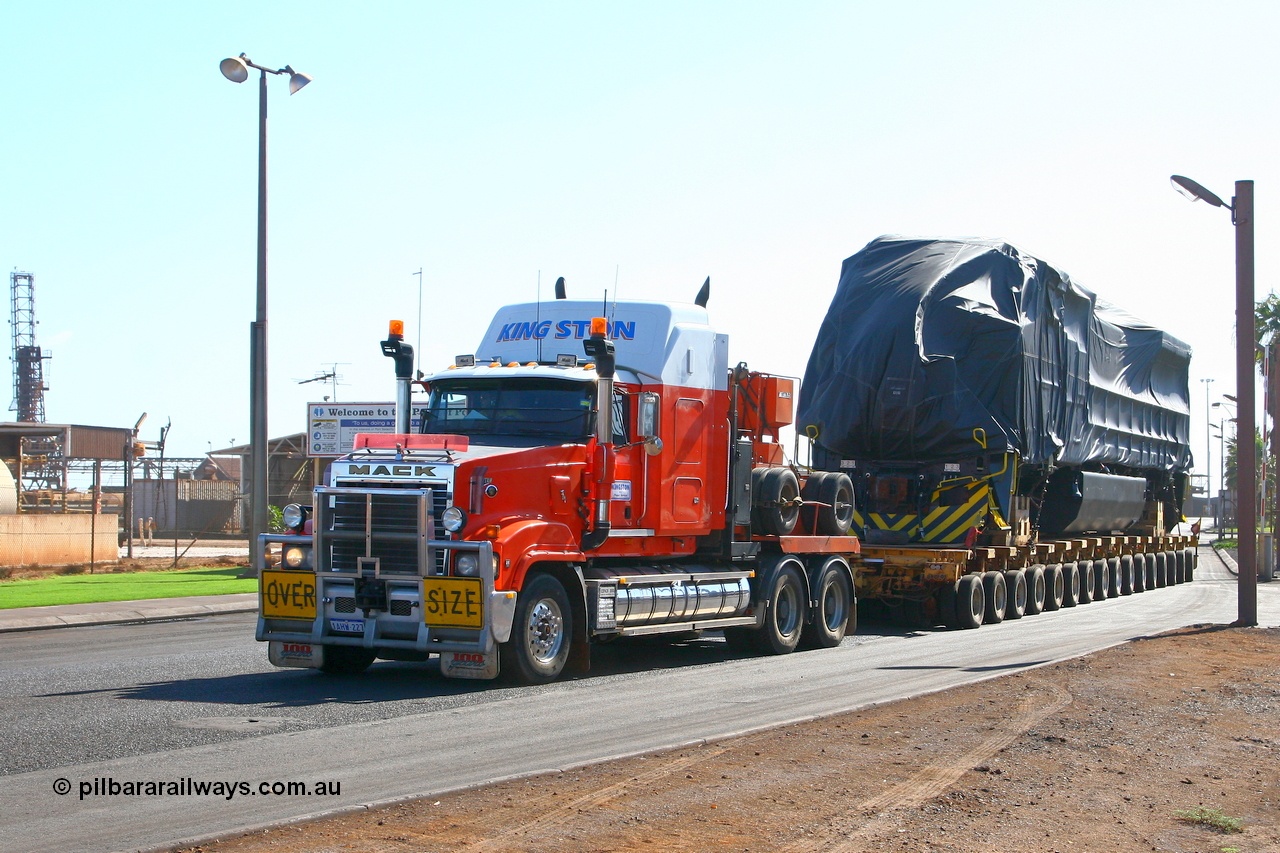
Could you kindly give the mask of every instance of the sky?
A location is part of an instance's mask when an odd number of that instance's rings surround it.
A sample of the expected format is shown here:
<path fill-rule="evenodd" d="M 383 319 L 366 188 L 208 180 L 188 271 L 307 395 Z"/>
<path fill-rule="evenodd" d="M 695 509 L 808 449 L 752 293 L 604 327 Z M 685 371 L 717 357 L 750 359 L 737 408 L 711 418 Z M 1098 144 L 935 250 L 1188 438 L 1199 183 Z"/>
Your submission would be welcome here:
<path fill-rule="evenodd" d="M 691 301 L 705 277 L 712 278 L 711 323 L 730 336 L 730 359 L 767 372 L 800 377 L 844 260 L 880 234 L 1001 238 L 1068 272 L 1076 282 L 1191 345 L 1191 439 L 1199 470 L 1219 468 L 1217 437 L 1206 448 L 1207 426 L 1225 410 L 1206 405 L 1234 392 L 1234 236 L 1229 212 L 1186 200 L 1170 187 L 1170 174 L 1186 174 L 1230 201 L 1235 180 L 1256 181 L 1257 298 L 1275 288 L 1280 157 L 1275 62 L 1280 5 L 1266 2 L 572 2 L 222 4 L 58 2 L 1 4 L 0 266 L 35 275 L 36 342 L 46 350 L 46 421 L 128 427 L 148 412 L 139 437 L 152 442 L 169 422 L 168 456 L 193 456 L 249 440 L 249 328 L 255 312 L 258 73 L 239 86 L 219 74 L 219 60 L 243 53 L 258 64 L 307 72 L 315 81 L 291 97 L 286 78 L 269 76 L 269 433 L 275 437 L 305 430 L 307 402 L 393 400 L 393 365 L 378 350 L 390 319 L 401 319 L 428 372 L 476 348 L 496 305 L 545 298 L 562 275 L 572 296 Z M 301 382 L 334 371 L 338 384 Z"/>

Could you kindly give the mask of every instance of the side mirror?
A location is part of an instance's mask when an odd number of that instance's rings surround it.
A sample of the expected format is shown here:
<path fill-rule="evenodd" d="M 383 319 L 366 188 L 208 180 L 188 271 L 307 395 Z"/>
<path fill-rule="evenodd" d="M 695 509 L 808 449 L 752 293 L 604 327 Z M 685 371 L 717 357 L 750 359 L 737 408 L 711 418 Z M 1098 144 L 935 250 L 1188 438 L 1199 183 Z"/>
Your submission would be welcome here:
<path fill-rule="evenodd" d="M 659 433 L 659 416 L 660 396 L 653 392 L 642 392 L 639 396 L 639 402 L 637 420 L 637 436 L 646 439 L 646 447 L 649 443 L 647 439 L 656 439 Z M 662 444 L 658 440 L 659 450 Z"/>
<path fill-rule="evenodd" d="M 645 439 L 644 444 L 644 449 L 646 454 L 652 457 L 658 456 L 663 451 L 663 443 L 660 438 L 653 436 Z"/>

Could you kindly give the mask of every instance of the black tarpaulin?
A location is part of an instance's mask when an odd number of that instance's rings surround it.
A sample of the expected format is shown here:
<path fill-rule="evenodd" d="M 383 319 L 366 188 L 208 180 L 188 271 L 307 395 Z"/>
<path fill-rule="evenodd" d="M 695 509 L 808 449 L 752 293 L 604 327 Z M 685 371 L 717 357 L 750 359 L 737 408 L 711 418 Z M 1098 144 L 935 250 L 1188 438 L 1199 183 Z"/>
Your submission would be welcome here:
<path fill-rule="evenodd" d="M 885 461 L 941 461 L 986 452 L 1016 451 L 1029 464 L 1085 465 L 1099 463 L 1139 468 L 1184 471 L 1189 467 L 1189 346 L 1103 301 L 1055 268 L 1002 242 L 881 237 L 844 261 L 837 291 L 820 329 L 803 380 L 797 423 L 826 448 L 846 458 Z"/>

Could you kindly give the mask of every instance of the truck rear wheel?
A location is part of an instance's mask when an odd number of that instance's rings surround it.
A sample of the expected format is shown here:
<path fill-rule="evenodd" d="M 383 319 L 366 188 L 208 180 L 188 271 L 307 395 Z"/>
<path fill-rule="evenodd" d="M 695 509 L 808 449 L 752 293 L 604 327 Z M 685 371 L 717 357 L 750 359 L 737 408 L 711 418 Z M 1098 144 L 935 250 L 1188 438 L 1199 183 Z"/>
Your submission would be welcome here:
<path fill-rule="evenodd" d="M 1098 601 L 1105 601 L 1109 596 L 1111 573 L 1111 567 L 1108 559 L 1096 559 L 1094 563 L 1094 591 L 1093 600 Z"/>
<path fill-rule="evenodd" d="M 983 581 L 983 576 L 979 574 L 967 574 L 959 579 L 956 589 L 956 618 L 958 627 L 964 629 L 971 629 L 978 628 L 983 622 L 986 606 L 986 596 Z"/>
<path fill-rule="evenodd" d="M 1027 613 L 1028 587 L 1025 573 L 1021 570 L 1008 570 L 1003 573 L 1007 592 L 1007 598 L 1005 619 L 1018 619 Z"/>
<path fill-rule="evenodd" d="M 1157 587 L 1156 576 L 1156 570 L 1158 563 L 1157 554 L 1148 552 L 1144 556 L 1144 590 L 1152 590 Z"/>
<path fill-rule="evenodd" d="M 1048 589 L 1046 577 L 1046 567 L 1042 564 L 1034 564 L 1026 571 L 1027 600 L 1025 615 L 1037 615 L 1045 610 L 1048 596 Z"/>
<path fill-rule="evenodd" d="M 1079 566 L 1077 562 L 1067 562 L 1062 565 L 1062 570 L 1064 585 L 1064 595 L 1062 603 L 1062 607 L 1074 607 L 1079 603 L 1080 580 Z"/>
<path fill-rule="evenodd" d="M 1044 610 L 1048 612 L 1057 611 L 1063 606 L 1065 593 L 1065 577 L 1062 564 L 1055 564 L 1045 567 L 1044 571 L 1045 581 L 1045 597 Z"/>
<path fill-rule="evenodd" d="M 1168 584 L 1168 552 L 1156 552 L 1155 559 L 1155 587 L 1162 588 Z"/>
<path fill-rule="evenodd" d="M 511 639 L 500 647 L 502 674 L 510 680 L 523 684 L 540 684 L 554 681 L 562 672 L 569 656 L 572 633 L 572 617 L 567 594 L 559 581 L 547 574 L 538 574 L 530 577 L 518 595 Z"/>
<path fill-rule="evenodd" d="M 783 563 L 775 572 L 770 582 L 765 620 L 757 635 L 758 650 L 764 653 L 778 655 L 790 653 L 798 646 L 805 621 L 806 601 L 804 581 L 798 562 L 790 560 Z"/>
<path fill-rule="evenodd" d="M 330 645 L 325 645 L 323 649 L 324 655 L 324 662 L 319 668 L 322 672 L 332 675 L 352 675 L 364 672 L 374 661 L 376 656 L 376 652 L 361 647 Z"/>
<path fill-rule="evenodd" d="M 986 605 L 983 620 L 983 624 L 998 624 L 1005 619 L 1008 602 L 1008 592 L 1004 576 L 1000 571 L 990 571 L 983 574 L 982 580 L 986 601 Z"/>
<path fill-rule="evenodd" d="M 1107 586 L 1107 598 L 1117 598 L 1121 593 L 1122 569 L 1119 557 L 1112 557 L 1107 560 L 1108 571 Z"/>
<path fill-rule="evenodd" d="M 1119 558 L 1119 593 L 1122 595 L 1131 595 L 1135 591 L 1134 586 L 1135 575 L 1134 566 L 1134 559 L 1132 555 L 1125 554 Z"/>
<path fill-rule="evenodd" d="M 805 648 L 831 648 L 839 645 L 846 634 L 850 621 L 856 621 L 853 608 L 853 595 L 848 572 L 842 559 L 834 557 L 827 560 L 820 569 L 813 587 L 812 598 L 816 606 L 811 614 L 809 623 L 802 628 L 801 643 Z"/>
<path fill-rule="evenodd" d="M 1190 582 L 1194 580 L 1194 573 L 1198 563 L 1198 554 L 1195 548 L 1189 548 L 1185 550 L 1187 555 L 1186 562 L 1185 581 Z"/>
<path fill-rule="evenodd" d="M 1079 588 L 1077 596 L 1077 604 L 1090 604 L 1094 599 L 1095 579 L 1094 564 L 1092 560 L 1081 560 L 1076 563 L 1077 574 L 1079 578 Z"/>
<path fill-rule="evenodd" d="M 1185 582 L 1186 560 L 1186 552 L 1184 548 L 1173 552 L 1174 560 L 1174 583 L 1181 584 Z"/>

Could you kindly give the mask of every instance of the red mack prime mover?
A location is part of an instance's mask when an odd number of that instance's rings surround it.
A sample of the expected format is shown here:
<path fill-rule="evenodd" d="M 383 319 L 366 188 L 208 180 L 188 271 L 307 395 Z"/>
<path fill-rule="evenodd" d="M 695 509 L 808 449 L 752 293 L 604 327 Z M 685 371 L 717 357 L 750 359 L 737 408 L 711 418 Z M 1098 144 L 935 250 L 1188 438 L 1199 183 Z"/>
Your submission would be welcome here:
<path fill-rule="evenodd" d="M 589 669 L 591 644 L 627 637 L 722 630 L 732 648 L 770 654 L 838 645 L 855 624 L 855 567 L 860 542 L 848 533 L 853 517 L 853 486 L 845 472 L 805 472 L 785 460 L 777 431 L 793 421 L 795 380 L 729 366 L 727 337 L 708 325 L 705 287 L 696 304 L 617 302 L 600 318 L 600 303 L 563 299 L 500 309 L 475 355 L 460 356 L 449 369 L 428 377 L 429 403 L 416 432 L 409 429 L 413 355 L 397 322 L 381 349 L 397 366 L 397 410 L 395 434 L 359 435 L 353 452 L 335 461 L 309 507 L 286 507 L 287 535 L 264 535 L 255 554 L 262 577 L 257 639 L 268 642 L 272 664 L 342 673 L 361 672 L 376 659 L 420 661 L 437 654 L 445 676 L 541 683 Z"/>

